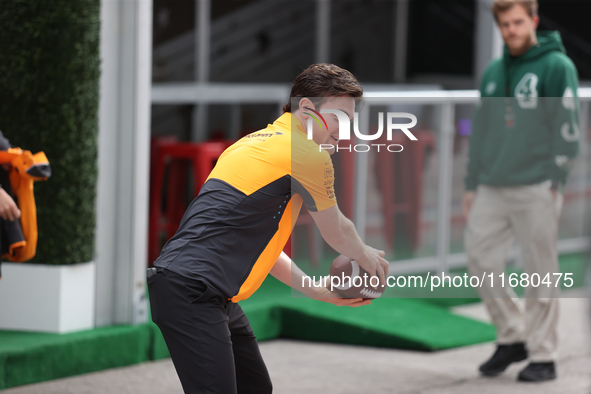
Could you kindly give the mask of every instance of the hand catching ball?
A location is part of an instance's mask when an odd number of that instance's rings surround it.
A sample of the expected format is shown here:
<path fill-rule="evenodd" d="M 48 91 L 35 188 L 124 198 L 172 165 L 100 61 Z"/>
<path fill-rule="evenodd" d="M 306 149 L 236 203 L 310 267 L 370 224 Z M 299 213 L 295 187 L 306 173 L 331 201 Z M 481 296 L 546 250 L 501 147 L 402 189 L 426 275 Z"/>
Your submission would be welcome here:
<path fill-rule="evenodd" d="M 355 298 L 372 299 L 379 298 L 383 293 L 385 289 L 385 285 L 381 283 L 377 275 L 373 277 L 354 260 L 344 255 L 339 255 L 333 262 L 330 268 L 330 290 L 343 298 Z"/>

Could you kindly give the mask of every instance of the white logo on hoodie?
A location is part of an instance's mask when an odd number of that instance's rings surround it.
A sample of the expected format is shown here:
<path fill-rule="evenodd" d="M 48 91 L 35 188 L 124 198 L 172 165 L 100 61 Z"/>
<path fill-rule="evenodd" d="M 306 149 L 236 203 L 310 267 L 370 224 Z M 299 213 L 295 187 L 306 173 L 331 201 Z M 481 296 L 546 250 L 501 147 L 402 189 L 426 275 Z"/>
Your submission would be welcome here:
<path fill-rule="evenodd" d="M 567 87 L 564 92 L 562 100 L 562 104 L 564 108 L 569 110 L 574 111 L 576 110 L 576 106 L 575 97 L 573 90 L 569 87 Z"/>
<path fill-rule="evenodd" d="M 537 108 L 537 101 L 538 95 L 537 86 L 539 79 L 537 75 L 533 73 L 526 73 L 516 87 L 515 92 L 515 96 L 517 99 L 519 106 L 524 109 L 532 109 Z"/>
<path fill-rule="evenodd" d="M 497 86 L 496 82 L 492 81 L 490 81 L 487 85 L 485 91 L 487 95 L 492 95 L 496 90 Z"/>

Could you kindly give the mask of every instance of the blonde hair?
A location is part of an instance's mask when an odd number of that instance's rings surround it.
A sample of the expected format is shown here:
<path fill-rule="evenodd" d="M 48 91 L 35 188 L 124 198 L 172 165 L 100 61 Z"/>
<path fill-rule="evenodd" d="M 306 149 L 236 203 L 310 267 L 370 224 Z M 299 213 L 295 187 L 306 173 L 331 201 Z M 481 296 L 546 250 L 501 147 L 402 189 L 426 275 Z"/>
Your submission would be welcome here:
<path fill-rule="evenodd" d="M 492 11 L 495 18 L 498 22 L 498 14 L 502 12 L 506 11 L 516 5 L 521 5 L 526 11 L 530 17 L 537 16 L 538 14 L 538 0 L 496 0 L 492 7 Z"/>

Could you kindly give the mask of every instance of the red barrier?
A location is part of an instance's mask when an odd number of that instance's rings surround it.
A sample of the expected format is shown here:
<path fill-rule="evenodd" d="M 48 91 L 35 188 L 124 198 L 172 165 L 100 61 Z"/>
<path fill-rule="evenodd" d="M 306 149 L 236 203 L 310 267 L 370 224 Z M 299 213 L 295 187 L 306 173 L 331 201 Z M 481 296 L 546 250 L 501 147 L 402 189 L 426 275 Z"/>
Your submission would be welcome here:
<path fill-rule="evenodd" d="M 188 194 L 187 182 L 189 168 L 191 168 L 193 188 L 191 195 L 193 199 L 197 196 L 201 187 L 214 167 L 219 157 L 232 142 L 227 141 L 198 143 L 184 142 L 177 142 L 173 140 L 153 139 L 152 144 L 150 202 L 149 233 L 149 265 L 159 256 L 162 245 L 162 238 L 169 240 L 177 230 L 187 205 L 186 198 Z"/>

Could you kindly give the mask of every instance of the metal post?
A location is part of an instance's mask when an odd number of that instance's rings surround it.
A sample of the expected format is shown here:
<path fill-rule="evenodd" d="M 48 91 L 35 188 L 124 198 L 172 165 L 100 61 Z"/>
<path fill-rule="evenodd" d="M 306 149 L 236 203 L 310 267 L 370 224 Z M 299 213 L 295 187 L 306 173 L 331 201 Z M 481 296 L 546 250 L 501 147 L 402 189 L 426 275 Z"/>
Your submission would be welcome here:
<path fill-rule="evenodd" d="M 404 83 L 406 80 L 407 45 L 408 35 L 408 0 L 397 0 L 395 8 L 395 37 L 394 35 L 395 43 L 393 64 L 394 62 L 394 81 L 397 83 Z"/>
<path fill-rule="evenodd" d="M 197 0 L 195 17 L 196 23 L 195 31 L 196 35 L 195 39 L 196 45 L 195 74 L 197 82 L 207 82 L 209 79 L 210 55 L 210 34 L 211 0 Z"/>
<path fill-rule="evenodd" d="M 367 194 L 369 167 L 369 152 L 363 153 L 355 154 L 356 164 L 354 179 L 355 189 L 354 220 L 357 231 L 361 239 L 365 241 L 366 236 L 367 216 Z M 370 126 L 370 105 L 366 100 L 365 104 L 359 115 L 359 125 L 361 133 L 368 133 Z M 357 141 L 357 137 L 352 135 L 352 146 Z"/>
<path fill-rule="evenodd" d="M 146 323 L 148 316 L 148 309 L 146 295 L 146 268 L 148 244 L 149 189 L 151 122 L 151 106 L 150 97 L 152 77 L 152 30 L 153 4 L 152 0 L 138 0 L 136 8 L 136 40 L 135 91 L 136 97 L 133 114 L 135 121 L 135 138 L 128 152 L 132 152 L 133 177 L 131 185 L 132 193 L 126 195 L 130 201 L 129 209 L 133 216 L 131 229 L 132 243 L 132 264 L 128 286 L 132 286 L 132 295 L 133 308 L 131 312 L 132 324 Z"/>
<path fill-rule="evenodd" d="M 476 47 L 474 63 L 475 77 L 475 86 L 478 86 L 483 74 L 491 60 L 502 55 L 503 42 L 502 38 L 491 11 L 493 0 L 477 0 L 476 9 Z"/>
<path fill-rule="evenodd" d="M 195 9 L 196 14 L 195 17 L 196 24 L 195 29 L 195 41 L 196 45 L 195 52 L 195 80 L 200 83 L 205 83 L 209 80 L 210 68 L 210 45 L 211 25 L 210 21 L 211 17 L 211 0 L 196 0 Z M 194 107 L 192 118 L 193 129 L 191 139 L 196 142 L 205 140 L 207 137 L 208 115 L 208 106 L 205 104 L 199 104 Z"/>
<path fill-rule="evenodd" d="M 331 5 L 330 0 L 316 0 L 316 51 L 315 58 L 317 63 L 328 63 L 330 58 L 330 11 Z"/>
<path fill-rule="evenodd" d="M 96 324 L 100 326 L 115 324 L 144 323 L 147 319 L 147 301 L 145 295 L 145 274 L 147 255 L 147 243 L 150 134 L 150 109 L 152 30 L 152 0 L 114 1 L 103 0 L 101 14 L 101 93 L 99 109 L 99 172 L 97 200 L 96 258 L 97 268 Z"/>
<path fill-rule="evenodd" d="M 580 116 L 579 129 L 580 133 L 579 150 L 579 155 L 578 159 L 583 161 L 581 168 L 580 180 L 577 186 L 577 193 L 586 201 L 584 197 L 590 185 L 588 183 L 588 176 L 589 170 L 587 165 L 589 156 L 589 146 L 588 135 L 591 106 L 590 101 L 585 101 L 580 103 Z M 581 224 L 578 230 L 580 236 L 588 236 L 585 232 L 586 220 L 581 220 L 580 223 Z M 582 208 L 584 211 L 586 203 L 582 203 Z M 559 99 L 551 99 L 555 101 Z"/>
<path fill-rule="evenodd" d="M 439 264 L 438 273 L 448 272 L 448 260 L 450 238 L 452 187 L 452 170 L 453 148 L 454 133 L 455 129 L 454 124 L 455 108 L 453 102 L 450 102 L 439 105 L 437 118 L 440 126 L 437 142 L 438 166 L 438 211 L 437 234 L 437 257 Z"/>
<path fill-rule="evenodd" d="M 588 148 L 589 142 L 587 138 L 590 125 L 589 122 L 590 120 L 591 102 L 585 101 L 581 103 L 581 107 L 579 127 L 580 135 L 581 136 L 579 148 L 579 153 L 582 157 L 586 157 L 588 153 Z M 585 171 L 587 170 L 587 166 L 584 166 Z"/>

